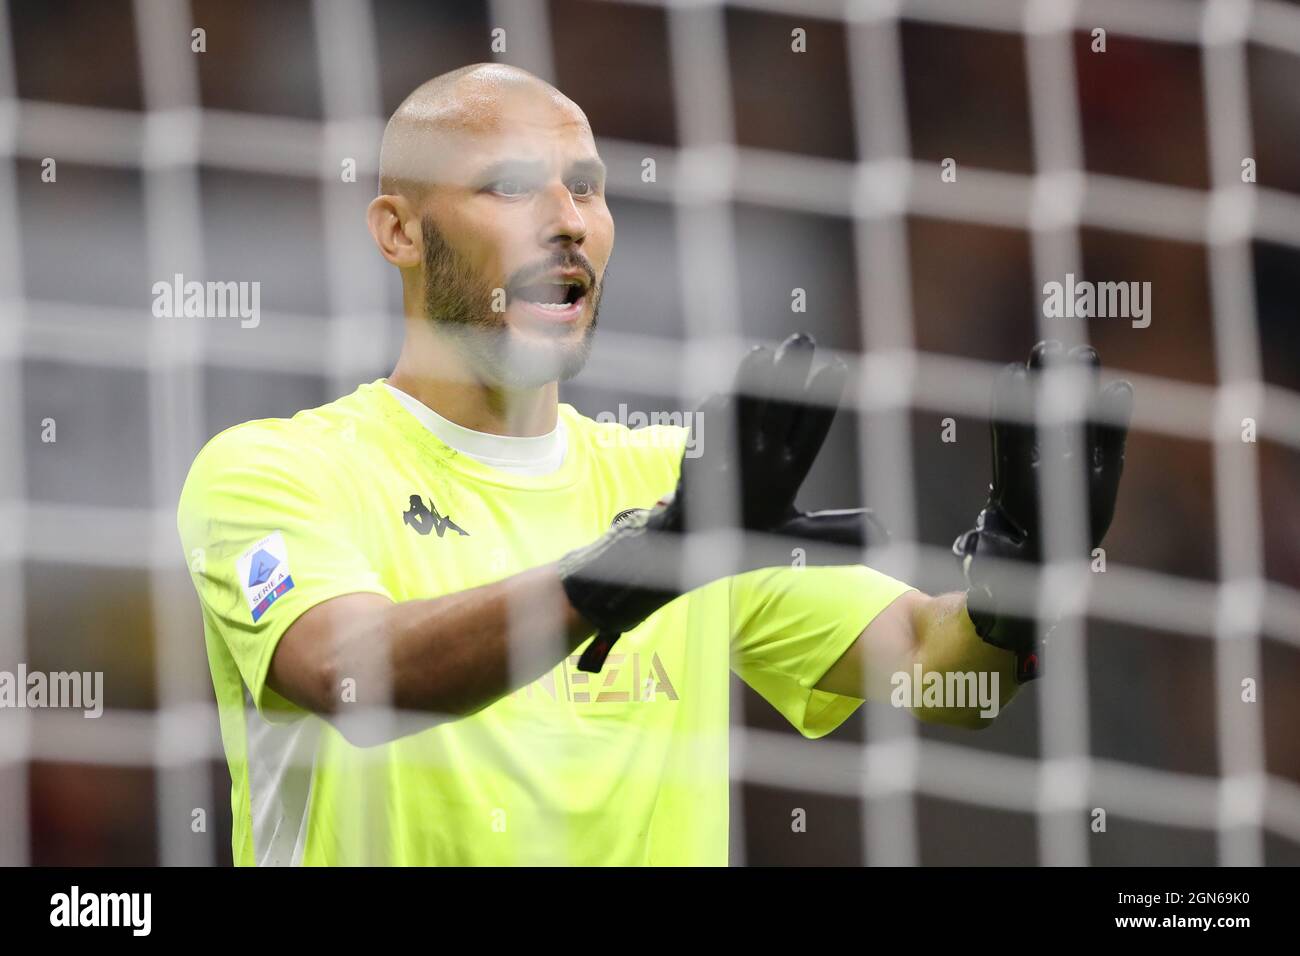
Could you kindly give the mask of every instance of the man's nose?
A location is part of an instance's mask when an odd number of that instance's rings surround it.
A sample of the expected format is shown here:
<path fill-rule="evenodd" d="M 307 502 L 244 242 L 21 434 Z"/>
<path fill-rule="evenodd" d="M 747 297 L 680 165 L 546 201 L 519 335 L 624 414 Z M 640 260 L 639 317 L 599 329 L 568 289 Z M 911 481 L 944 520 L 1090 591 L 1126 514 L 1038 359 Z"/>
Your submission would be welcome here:
<path fill-rule="evenodd" d="M 584 218 L 569 189 L 564 184 L 557 184 L 546 190 L 544 206 L 544 217 L 541 240 L 548 245 L 569 245 L 582 246 L 587 234 L 587 226 Z"/>

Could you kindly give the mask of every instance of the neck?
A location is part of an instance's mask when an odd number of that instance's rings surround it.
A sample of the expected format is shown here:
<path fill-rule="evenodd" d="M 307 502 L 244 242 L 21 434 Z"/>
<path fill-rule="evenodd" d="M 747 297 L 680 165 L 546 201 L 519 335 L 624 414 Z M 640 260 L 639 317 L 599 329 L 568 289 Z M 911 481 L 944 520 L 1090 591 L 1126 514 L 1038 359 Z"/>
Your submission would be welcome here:
<path fill-rule="evenodd" d="M 435 337 L 429 338 L 409 329 L 393 373 L 387 379 L 390 384 L 415 398 L 448 420 L 475 431 L 504 436 L 531 437 L 545 435 L 556 429 L 558 414 L 558 383 L 550 382 L 536 388 L 511 389 L 483 381 L 464 361 L 454 343 Z"/>

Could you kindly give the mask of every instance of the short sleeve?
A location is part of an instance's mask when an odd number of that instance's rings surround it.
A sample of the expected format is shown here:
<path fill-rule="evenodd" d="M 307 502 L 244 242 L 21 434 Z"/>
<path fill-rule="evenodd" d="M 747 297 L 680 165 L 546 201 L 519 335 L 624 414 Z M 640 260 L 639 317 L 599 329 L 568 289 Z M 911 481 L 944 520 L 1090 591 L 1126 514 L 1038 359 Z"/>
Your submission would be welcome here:
<path fill-rule="evenodd" d="M 877 615 L 911 587 L 871 568 L 859 566 L 768 568 L 731 578 L 732 668 L 745 682 L 767 700 L 805 737 L 814 738 L 827 734 L 850 716 L 863 701 L 814 689 L 816 685 Z"/>
<path fill-rule="evenodd" d="M 283 634 L 301 614 L 321 602 L 347 593 L 372 592 L 389 596 L 378 575 L 358 547 L 342 509 L 333 505 L 339 498 L 325 457 L 292 431 L 289 420 L 265 420 L 238 426 L 219 434 L 199 453 L 187 477 L 178 505 L 178 530 L 209 632 L 214 631 L 229 652 L 260 713 L 300 710 L 265 686 L 273 652 Z"/>

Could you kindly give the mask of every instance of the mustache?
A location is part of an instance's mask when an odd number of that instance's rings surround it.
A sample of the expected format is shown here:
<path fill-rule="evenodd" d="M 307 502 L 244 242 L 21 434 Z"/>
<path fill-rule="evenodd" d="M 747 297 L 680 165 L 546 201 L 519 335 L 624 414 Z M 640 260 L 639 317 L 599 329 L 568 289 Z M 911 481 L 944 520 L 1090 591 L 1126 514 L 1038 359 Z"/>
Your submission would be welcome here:
<path fill-rule="evenodd" d="M 585 273 L 589 290 L 594 289 L 597 284 L 595 271 L 587 257 L 577 250 L 570 250 L 564 253 L 557 253 L 541 261 L 522 267 L 511 274 L 506 284 L 506 289 L 516 289 L 522 286 L 531 284 L 545 277 L 556 269 L 578 269 Z"/>

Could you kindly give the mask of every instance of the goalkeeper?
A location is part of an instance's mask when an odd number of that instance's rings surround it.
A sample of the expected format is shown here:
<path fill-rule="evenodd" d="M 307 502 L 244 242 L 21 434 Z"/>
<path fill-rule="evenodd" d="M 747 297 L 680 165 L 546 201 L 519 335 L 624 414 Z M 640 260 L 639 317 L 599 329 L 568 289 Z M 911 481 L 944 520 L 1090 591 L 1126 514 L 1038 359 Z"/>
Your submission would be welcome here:
<path fill-rule="evenodd" d="M 380 192 L 366 212 L 376 247 L 401 275 L 407 335 L 392 374 L 293 418 L 250 421 L 215 436 L 195 459 L 181 496 L 177 522 L 198 595 L 231 780 L 236 864 L 722 864 L 727 860 L 729 676 L 733 670 L 809 738 L 829 734 L 868 697 L 888 698 L 895 674 L 977 672 L 1000 676 L 1000 707 L 1038 670 L 1038 627 L 1012 595 L 1009 568 L 1042 560 L 1037 474 L 1057 448 L 1024 424 L 995 425 L 997 460 L 989 504 L 959 545 L 971 594 L 932 598 L 867 567 L 843 562 L 883 533 L 865 510 L 800 513 L 795 497 L 822 444 L 843 387 L 844 368 L 817 360 L 811 339 L 800 335 L 746 355 L 729 389 L 705 403 L 701 455 L 687 455 L 688 429 L 595 422 L 558 400 L 558 384 L 580 371 L 591 347 L 614 234 L 601 165 L 585 115 L 559 92 L 519 69 L 479 64 L 429 81 L 399 106 L 383 134 Z M 1113 512 L 1130 390 L 1115 386 L 1097 395 L 1100 424 L 1086 436 L 1095 543 Z M 1030 402 L 1039 370 L 1059 359 L 1095 368 L 1095 354 L 1040 347 L 998 406 Z M 969 727 L 987 722 L 974 704 L 909 702 L 919 717 Z M 795 546 L 805 547 L 817 567 L 790 567 Z M 703 564 L 688 535 L 711 545 Z"/>

